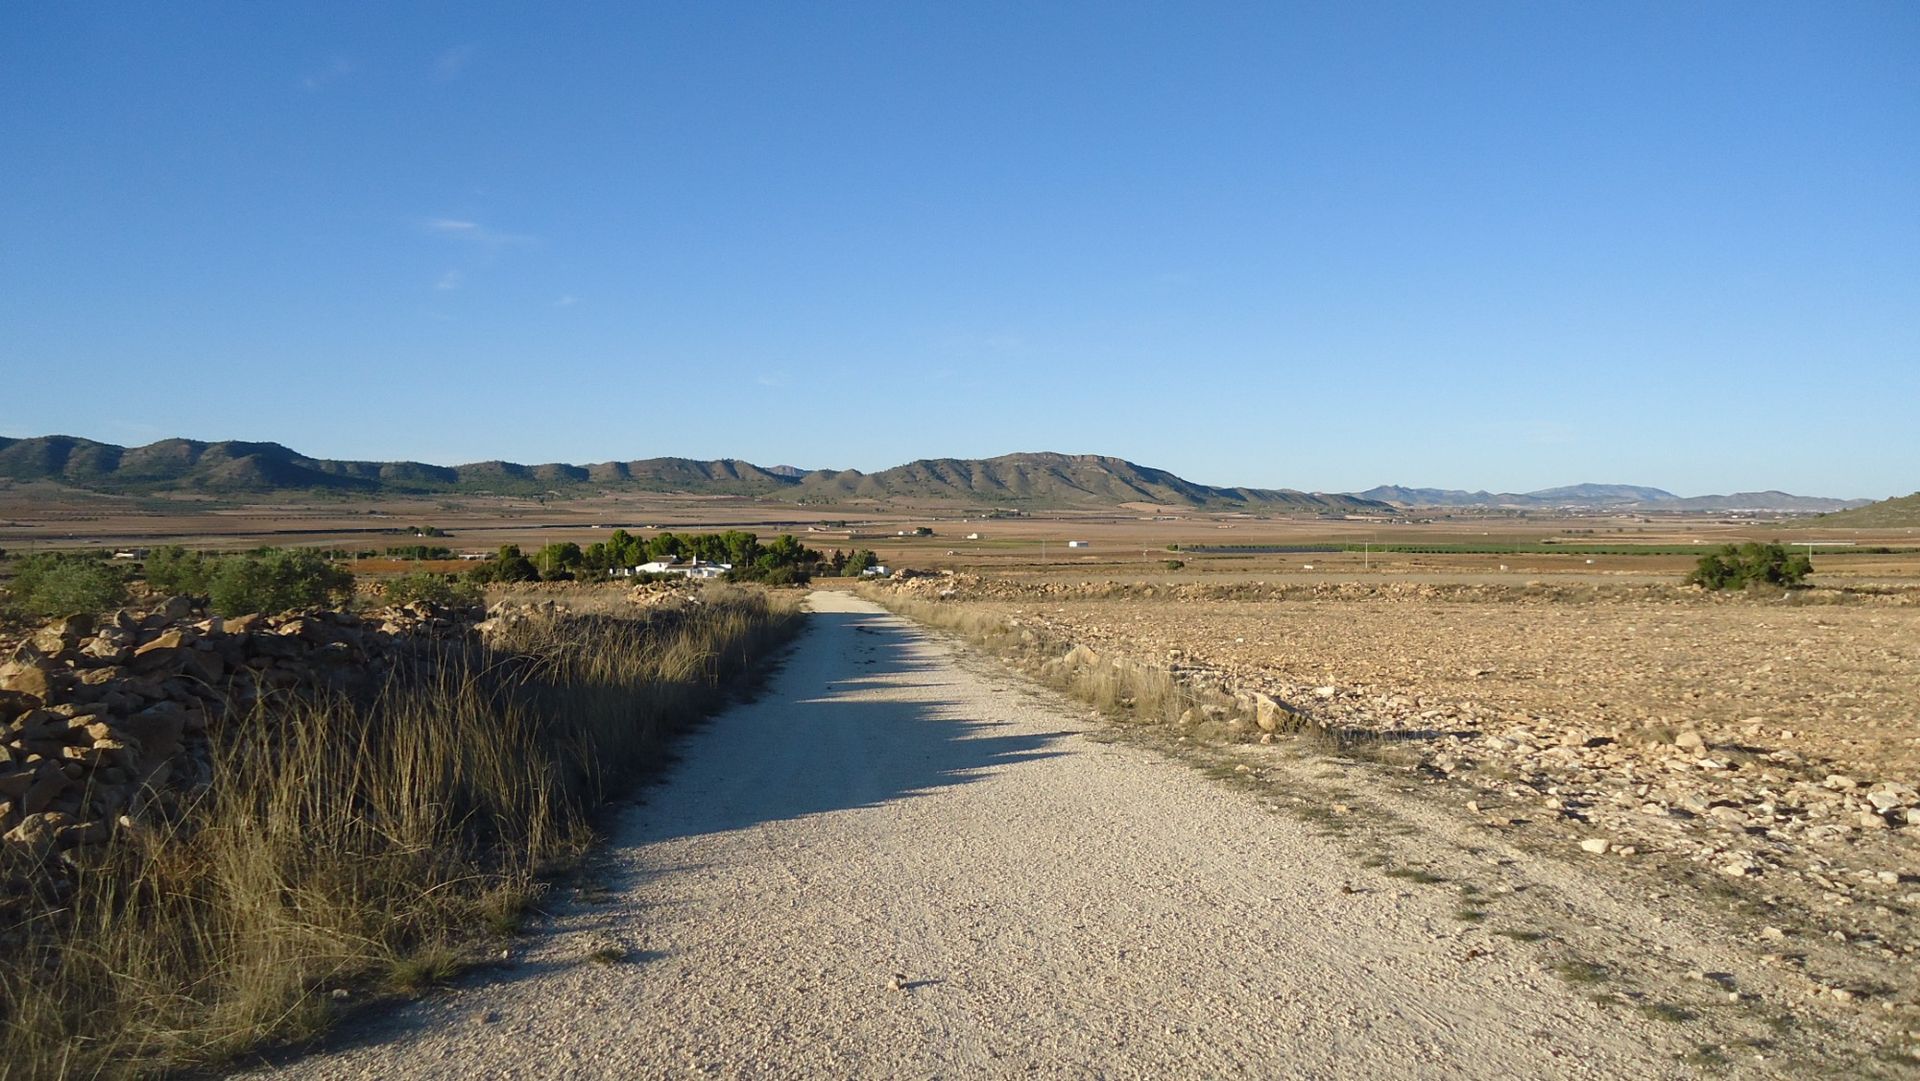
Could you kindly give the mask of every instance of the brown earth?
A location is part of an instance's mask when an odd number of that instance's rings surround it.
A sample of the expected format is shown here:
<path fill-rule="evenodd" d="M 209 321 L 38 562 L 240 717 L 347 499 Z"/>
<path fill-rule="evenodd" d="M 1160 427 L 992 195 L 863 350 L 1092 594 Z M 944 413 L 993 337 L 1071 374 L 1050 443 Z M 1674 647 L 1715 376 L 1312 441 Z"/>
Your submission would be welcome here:
<path fill-rule="evenodd" d="M 890 587 L 892 595 L 933 599 L 979 618 L 1014 624 L 1078 656 L 1157 664 L 1191 685 L 1234 693 L 1245 704 L 1264 693 L 1293 715 L 1285 727 L 1337 734 L 1345 751 L 1428 780 L 1431 794 L 1489 835 L 1508 835 L 1552 858 L 1602 862 L 1658 891 L 1690 891 L 1702 909 L 1735 925 L 1756 955 L 1805 970 L 1819 992 L 1920 1016 L 1920 793 L 1920 592 L 1716 597 L 1674 586 L 1229 585 L 1040 581 L 958 575 L 915 580 Z M 1227 743 L 1262 738 L 1248 722 Z"/>

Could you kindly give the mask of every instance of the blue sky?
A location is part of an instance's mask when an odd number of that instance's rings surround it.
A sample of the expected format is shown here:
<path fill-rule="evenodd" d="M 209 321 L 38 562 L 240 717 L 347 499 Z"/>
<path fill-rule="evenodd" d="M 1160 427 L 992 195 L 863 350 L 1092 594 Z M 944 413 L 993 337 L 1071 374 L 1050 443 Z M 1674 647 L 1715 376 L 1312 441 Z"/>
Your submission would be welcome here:
<path fill-rule="evenodd" d="M 268 439 L 328 457 L 581 462 L 673 454 L 874 470 L 916 458 L 1046 449 L 1115 454 L 1211 483 L 1347 490 L 1383 483 L 1518 490 L 1587 480 L 1652 484 L 1689 494 L 1759 488 L 1878 498 L 1920 487 L 1920 7 L 1908 3 L 1448 4 L 10 4 L 0 15 L 0 435 L 67 433 L 130 444 L 167 436 Z"/>

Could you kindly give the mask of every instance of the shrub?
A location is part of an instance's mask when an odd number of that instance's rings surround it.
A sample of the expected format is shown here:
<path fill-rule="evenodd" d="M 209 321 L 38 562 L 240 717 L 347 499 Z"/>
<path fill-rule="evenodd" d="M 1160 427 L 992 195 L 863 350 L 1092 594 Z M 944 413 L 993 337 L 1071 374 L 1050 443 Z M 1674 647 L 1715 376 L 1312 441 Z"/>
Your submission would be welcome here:
<path fill-rule="evenodd" d="M 42 618 L 94 612 L 118 606 L 127 599 L 125 579 L 117 569 L 95 557 L 62 553 L 42 553 L 21 558 L 14 566 L 14 577 L 9 590 L 13 605 L 25 614 Z"/>
<path fill-rule="evenodd" d="M 216 561 L 196 552 L 191 552 L 181 546 L 173 545 L 153 550 L 145 561 L 144 576 L 150 587 L 157 592 L 169 594 L 203 594 L 207 592 Z"/>
<path fill-rule="evenodd" d="M 469 581 L 458 581 L 447 575 L 424 572 L 413 572 L 387 581 L 382 586 L 383 597 L 390 604 L 403 605 L 425 602 L 440 605 L 469 605 L 479 603 L 481 595 L 477 585 Z"/>
<path fill-rule="evenodd" d="M 319 607 L 345 600 L 352 592 L 353 575 L 310 551 L 288 550 L 271 550 L 223 558 L 216 563 L 207 588 L 213 609 L 222 616 L 235 616 L 255 612 L 275 612 L 304 607 Z"/>
<path fill-rule="evenodd" d="M 1176 559 L 1163 560 L 1163 566 L 1170 571 L 1176 571 L 1182 569 L 1185 565 L 1184 561 Z"/>
<path fill-rule="evenodd" d="M 1782 544 L 1750 542 L 1739 546 L 1728 545 L 1700 558 L 1696 567 L 1685 581 L 1712 590 L 1743 588 L 1757 584 L 1787 587 L 1798 585 L 1813 571 L 1810 558 L 1803 554 L 1790 553 Z"/>

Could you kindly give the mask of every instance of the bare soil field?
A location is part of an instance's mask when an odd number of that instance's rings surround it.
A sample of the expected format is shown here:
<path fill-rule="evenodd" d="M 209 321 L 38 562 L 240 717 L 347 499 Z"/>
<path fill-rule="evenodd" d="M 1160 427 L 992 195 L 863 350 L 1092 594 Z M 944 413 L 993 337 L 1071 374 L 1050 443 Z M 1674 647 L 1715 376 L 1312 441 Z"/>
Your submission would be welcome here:
<path fill-rule="evenodd" d="M 943 569 L 987 569 L 1010 574 L 1155 574 L 1169 558 L 1184 562 L 1184 576 L 1343 578 L 1374 574 L 1425 579 L 1445 575 L 1574 576 L 1650 581 L 1678 579 L 1694 562 L 1689 555 L 1402 553 L 1235 554 L 1170 551 L 1169 546 L 1223 545 L 1292 546 L 1320 544 L 1702 546 L 1748 541 L 1816 542 L 1819 576 L 1832 581 L 1896 581 L 1920 578 L 1920 529 L 1825 529 L 1812 519 L 1763 520 L 1699 516 L 1456 514 L 1415 520 L 1266 517 L 1139 506 L 1129 510 L 1012 513 L 1003 508 L 862 501 L 822 504 L 656 493 L 624 493 L 549 499 L 479 496 L 360 499 L 305 497 L 250 501 L 192 496 L 109 496 L 50 485 L 0 482 L 0 549 L 20 551 L 183 544 L 196 547 L 308 546 L 371 549 L 413 542 L 412 527 L 432 525 L 449 534 L 432 540 L 460 552 L 485 552 L 506 543 L 534 547 L 564 540 L 587 545 L 616 529 L 793 533 L 817 549 L 868 547 L 889 564 Z M 1891 546 L 1912 551 L 1891 555 L 1848 552 L 1847 547 Z"/>
<path fill-rule="evenodd" d="M 1010 624 L 1079 655 L 1161 667 L 1186 682 L 1250 700 L 1264 694 L 1291 714 L 1287 726 L 1386 771 L 1375 786 L 1407 774 L 1469 827 L 1555 859 L 1597 867 L 1691 901 L 1746 942 L 1752 957 L 1796 974 L 1803 997 L 1843 1002 L 1920 1030 L 1920 794 L 1920 591 L 1716 597 L 1673 585 L 1438 585 L 1404 581 L 1336 584 L 1076 581 L 961 575 L 912 580 L 885 589 L 892 597 L 936 602 L 947 625 Z M 1220 743 L 1251 761 L 1294 738 L 1232 717 L 1223 736 L 1205 734 L 1203 717 L 1175 743 Z"/>

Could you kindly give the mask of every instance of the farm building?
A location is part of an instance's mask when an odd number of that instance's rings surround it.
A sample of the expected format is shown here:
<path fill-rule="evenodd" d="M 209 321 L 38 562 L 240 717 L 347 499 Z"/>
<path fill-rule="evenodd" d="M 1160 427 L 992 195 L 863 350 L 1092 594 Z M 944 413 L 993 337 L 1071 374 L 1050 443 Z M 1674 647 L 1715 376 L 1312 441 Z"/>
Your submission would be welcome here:
<path fill-rule="evenodd" d="M 654 561 L 631 567 L 611 568 L 608 573 L 613 577 L 633 577 L 642 575 L 669 574 L 704 580 L 720 578 L 733 569 L 733 564 L 706 562 L 696 558 L 687 564 L 675 561 Z"/>

